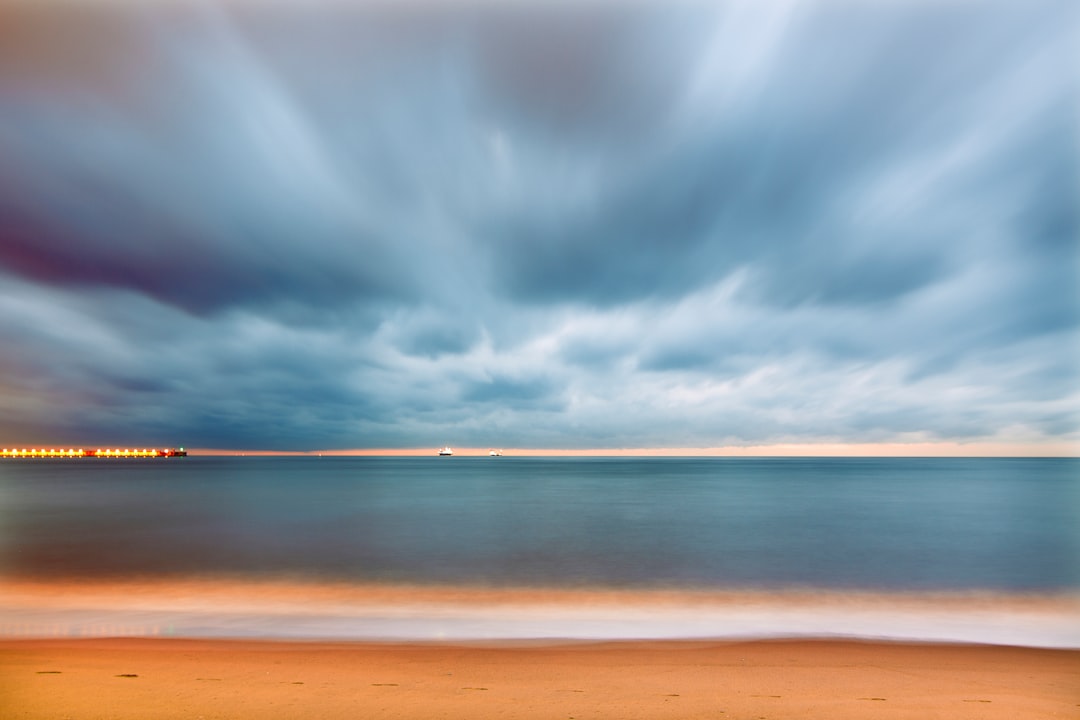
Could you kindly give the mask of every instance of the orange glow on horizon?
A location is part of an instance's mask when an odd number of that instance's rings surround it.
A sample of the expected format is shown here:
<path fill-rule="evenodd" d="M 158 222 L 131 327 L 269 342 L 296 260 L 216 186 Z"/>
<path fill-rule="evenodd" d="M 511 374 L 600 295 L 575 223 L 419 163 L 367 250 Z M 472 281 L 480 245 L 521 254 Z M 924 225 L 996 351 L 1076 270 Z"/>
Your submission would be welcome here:
<path fill-rule="evenodd" d="M 841 443 L 801 443 L 701 448 L 595 448 L 579 449 L 557 448 L 498 448 L 502 456 L 535 457 L 1080 457 L 1080 444 L 1062 441 L 1002 442 L 983 441 L 979 442 Z M 314 457 L 438 457 L 438 448 L 358 448 L 303 451 L 196 448 L 185 450 L 188 456 Z M 0 451 L 0 457 L 35 457 L 39 458 L 68 457 L 101 457 L 112 458 L 165 457 L 184 454 L 184 449 L 158 448 L 133 449 L 123 448 L 73 449 L 39 447 L 35 448 L 6 448 Z M 453 447 L 453 457 L 489 457 L 493 447 Z"/>

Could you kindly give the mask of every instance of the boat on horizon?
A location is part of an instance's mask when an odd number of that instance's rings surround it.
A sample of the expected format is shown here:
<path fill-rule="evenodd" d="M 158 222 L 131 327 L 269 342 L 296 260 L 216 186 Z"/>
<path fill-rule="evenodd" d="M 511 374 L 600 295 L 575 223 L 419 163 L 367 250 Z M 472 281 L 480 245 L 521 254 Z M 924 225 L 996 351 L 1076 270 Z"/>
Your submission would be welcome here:
<path fill-rule="evenodd" d="M 502 450 L 492 450 L 490 451 L 489 452 L 489 456 L 494 457 L 501 457 L 503 454 Z"/>
<path fill-rule="evenodd" d="M 448 446 L 447 446 L 437 451 L 439 456 L 453 456 L 453 450 Z"/>

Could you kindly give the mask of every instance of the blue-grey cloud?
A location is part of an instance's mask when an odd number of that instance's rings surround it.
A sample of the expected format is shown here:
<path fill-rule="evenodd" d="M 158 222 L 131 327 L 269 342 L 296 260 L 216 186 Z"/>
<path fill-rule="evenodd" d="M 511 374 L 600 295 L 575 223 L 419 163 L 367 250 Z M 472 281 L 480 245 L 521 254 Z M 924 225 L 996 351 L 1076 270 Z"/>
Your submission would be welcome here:
<path fill-rule="evenodd" d="M 9 2 L 0 7 L 0 431 L 13 442 L 163 442 L 180 436 L 188 445 L 300 448 L 453 444 L 611 447 L 835 440 L 1077 438 L 1080 198 L 1079 78 L 1072 68 L 1080 20 L 1068 2 L 892 3 L 811 2 L 442 4 L 177 2 L 162 4 Z"/>

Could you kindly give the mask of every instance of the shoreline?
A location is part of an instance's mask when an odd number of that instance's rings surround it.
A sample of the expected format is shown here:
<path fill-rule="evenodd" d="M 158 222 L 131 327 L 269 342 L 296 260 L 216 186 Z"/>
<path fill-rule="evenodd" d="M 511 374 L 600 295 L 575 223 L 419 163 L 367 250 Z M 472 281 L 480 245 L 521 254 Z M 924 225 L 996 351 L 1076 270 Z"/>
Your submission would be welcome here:
<path fill-rule="evenodd" d="M 511 718 L 834 718 L 852 720 L 887 712 L 892 717 L 1008 718 L 1075 717 L 1080 710 L 1080 651 L 976 645 L 893 643 L 822 640 L 731 642 L 691 641 L 636 641 L 593 643 L 404 643 L 288 642 L 261 640 L 126 639 L 0 640 L 0 683 L 8 712 L 27 720 L 62 717 L 159 718 L 223 717 L 236 718 L 406 718 L 429 717 Z"/>
<path fill-rule="evenodd" d="M 881 592 L 793 589 L 779 591 L 680 589 L 542 588 L 368 584 L 273 579 L 185 578 L 117 581 L 6 581 L 0 588 L 0 638 L 77 638 L 128 637 L 380 642 L 633 641 L 738 641 L 760 639 L 833 639 L 1002 645 L 1044 648 L 1080 649 L 1080 593 L 1030 594 L 990 592 Z"/>

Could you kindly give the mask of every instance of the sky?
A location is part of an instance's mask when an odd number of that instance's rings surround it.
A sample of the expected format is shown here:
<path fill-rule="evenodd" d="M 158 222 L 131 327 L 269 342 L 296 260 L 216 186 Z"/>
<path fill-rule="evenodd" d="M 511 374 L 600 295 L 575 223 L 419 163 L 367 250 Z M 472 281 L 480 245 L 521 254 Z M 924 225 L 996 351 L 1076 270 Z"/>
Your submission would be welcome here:
<path fill-rule="evenodd" d="M 200 448 L 301 451 L 381 448 L 698 449 L 768 452 L 768 448 L 1014 448 L 1017 453 L 1077 454 L 1080 446 L 1080 9 L 1074 2 L 945 0 L 467 2 L 0 0 L 0 445 L 181 445 Z"/>

